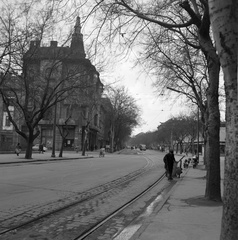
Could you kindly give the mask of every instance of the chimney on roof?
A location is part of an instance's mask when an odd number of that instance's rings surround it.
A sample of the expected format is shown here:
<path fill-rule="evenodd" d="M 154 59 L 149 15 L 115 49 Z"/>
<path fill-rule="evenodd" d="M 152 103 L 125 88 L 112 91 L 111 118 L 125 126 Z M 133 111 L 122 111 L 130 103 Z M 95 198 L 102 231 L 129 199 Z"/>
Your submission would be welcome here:
<path fill-rule="evenodd" d="M 35 41 L 31 41 L 30 44 L 30 48 L 33 48 L 35 43 Z"/>
<path fill-rule="evenodd" d="M 40 40 L 36 39 L 35 41 L 31 41 L 30 44 L 30 48 L 36 48 L 40 47 Z"/>
<path fill-rule="evenodd" d="M 51 41 L 50 44 L 51 47 L 57 47 L 57 43 L 58 45 L 57 41 Z"/>

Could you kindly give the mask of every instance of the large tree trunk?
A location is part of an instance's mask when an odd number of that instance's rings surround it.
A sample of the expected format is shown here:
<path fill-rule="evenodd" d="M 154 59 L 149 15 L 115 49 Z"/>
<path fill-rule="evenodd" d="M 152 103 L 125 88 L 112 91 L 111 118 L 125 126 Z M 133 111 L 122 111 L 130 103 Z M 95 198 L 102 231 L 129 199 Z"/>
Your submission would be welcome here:
<path fill-rule="evenodd" d="M 207 147 L 206 151 L 208 159 L 206 166 L 207 172 L 207 178 L 205 196 L 206 197 L 211 200 L 221 201 L 220 175 L 220 121 L 219 102 L 218 97 L 219 79 L 220 65 L 218 57 L 213 46 L 211 45 L 208 61 L 209 83 L 210 81 L 209 87 L 207 91 L 208 121 L 207 126 Z"/>
<path fill-rule="evenodd" d="M 216 50 L 213 46 L 211 39 L 207 36 L 202 36 L 200 33 L 199 39 L 202 50 L 206 57 L 208 65 L 209 82 L 209 86 L 207 90 L 207 105 L 208 111 L 206 129 L 206 133 L 207 137 L 206 142 L 206 157 L 207 179 L 206 184 L 205 197 L 211 200 L 221 201 L 220 173 L 220 118 L 219 103 L 218 96 L 219 82 L 220 64 L 219 59 L 216 53 Z"/>
<path fill-rule="evenodd" d="M 220 240 L 234 240 L 238 239 L 238 136 L 238 110 L 237 93 L 238 95 L 237 86 L 237 59 L 238 45 L 237 41 L 238 37 L 238 1 L 228 0 L 209 0 L 210 13 L 212 26 L 218 52 L 220 57 L 220 61 L 223 69 L 225 83 L 226 103 L 226 140 L 225 163 L 224 185 L 223 204 L 224 202 L 221 233 Z"/>
<path fill-rule="evenodd" d="M 27 146 L 25 155 L 25 159 L 32 159 L 32 153 L 33 141 L 35 140 L 31 141 L 29 139 Z"/>
<path fill-rule="evenodd" d="M 59 157 L 63 157 L 63 152 L 65 140 L 65 137 L 62 137 L 61 148 L 60 147 Z"/>
<path fill-rule="evenodd" d="M 33 143 L 35 139 L 33 133 L 33 131 L 29 131 L 29 135 L 27 140 L 26 138 L 27 144 L 27 146 L 25 155 L 25 159 L 31 159 L 32 157 L 32 151 Z"/>
<path fill-rule="evenodd" d="M 210 35 L 210 23 L 209 10 L 205 0 L 202 2 L 204 7 L 204 14 L 200 22 L 200 16 L 196 16 L 195 12 L 193 10 L 190 6 L 189 1 L 184 1 L 179 5 L 183 8 L 188 12 L 194 21 L 198 29 L 198 34 L 199 42 L 202 51 L 207 61 L 208 70 L 209 78 L 209 85 L 207 91 L 207 104 L 209 115 L 208 113 L 207 136 L 206 156 L 207 166 L 207 180 L 205 196 L 209 199 L 221 201 L 220 180 L 220 147 L 219 143 L 220 121 L 220 117 L 218 97 L 219 79 L 220 64 L 218 56 L 212 42 Z M 192 2 L 195 4 L 195 1 Z"/>
<path fill-rule="evenodd" d="M 89 131 L 87 127 L 85 127 L 83 133 L 83 141 L 82 152 L 82 156 L 85 156 L 86 152 L 87 142 L 88 131 Z"/>

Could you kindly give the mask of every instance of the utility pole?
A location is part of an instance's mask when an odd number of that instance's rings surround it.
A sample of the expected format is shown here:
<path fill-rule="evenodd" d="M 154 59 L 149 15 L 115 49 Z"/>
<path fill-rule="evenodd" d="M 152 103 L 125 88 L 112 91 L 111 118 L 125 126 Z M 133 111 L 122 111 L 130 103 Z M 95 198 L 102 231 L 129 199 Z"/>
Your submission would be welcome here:
<path fill-rule="evenodd" d="M 173 127 L 172 125 L 171 134 L 171 147 L 170 147 L 172 151 L 173 149 Z"/>
<path fill-rule="evenodd" d="M 172 125 L 171 134 L 171 149 L 173 149 L 173 127 Z M 169 87 L 166 88 L 168 89 L 175 92 L 180 93 L 184 93 L 176 89 Z"/>

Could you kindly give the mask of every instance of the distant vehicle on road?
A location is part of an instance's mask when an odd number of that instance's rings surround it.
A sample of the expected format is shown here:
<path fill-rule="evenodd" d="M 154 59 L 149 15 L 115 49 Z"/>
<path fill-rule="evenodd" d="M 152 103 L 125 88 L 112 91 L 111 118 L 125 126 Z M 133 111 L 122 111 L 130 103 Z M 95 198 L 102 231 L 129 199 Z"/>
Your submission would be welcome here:
<path fill-rule="evenodd" d="M 39 151 L 39 145 L 41 144 L 35 144 L 32 148 L 33 151 Z M 44 146 L 43 148 L 44 152 L 48 150 L 47 147 Z"/>
<path fill-rule="evenodd" d="M 144 144 L 140 144 L 139 147 L 140 150 L 142 151 L 146 151 L 146 145 Z"/>

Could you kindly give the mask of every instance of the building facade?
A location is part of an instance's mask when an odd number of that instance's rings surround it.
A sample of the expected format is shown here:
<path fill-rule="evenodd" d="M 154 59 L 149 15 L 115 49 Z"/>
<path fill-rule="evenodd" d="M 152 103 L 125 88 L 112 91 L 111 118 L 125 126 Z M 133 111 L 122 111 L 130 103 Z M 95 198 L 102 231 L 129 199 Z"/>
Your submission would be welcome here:
<path fill-rule="evenodd" d="M 40 134 L 37 139 L 36 138 L 33 144 L 42 143 L 50 150 L 54 144 L 56 150 L 60 150 L 62 143 L 64 144 L 64 149 L 69 150 L 82 150 L 83 143 L 86 142 L 86 150 L 93 150 L 105 145 L 110 141 L 105 133 L 108 131 L 105 126 L 106 110 L 102 99 L 103 85 L 100 79 L 99 74 L 96 69 L 86 57 L 84 46 L 83 37 L 81 30 L 80 18 L 78 16 L 74 29 L 70 46 L 58 46 L 57 41 L 51 41 L 50 46 L 41 46 L 40 40 L 31 41 L 29 49 L 24 56 L 23 61 L 23 69 L 24 75 L 31 79 L 37 79 L 40 88 L 40 83 L 48 84 L 47 86 L 50 90 L 59 86 L 71 89 L 67 92 L 64 92 L 62 96 L 65 98 L 47 110 L 39 124 Z M 4 114 L 0 123 L 2 127 L 1 132 L 1 141 L 6 142 L 11 142 L 12 149 L 18 141 L 22 144 L 23 150 L 26 145 L 25 141 L 15 133 L 12 125 L 9 121 L 3 105 L 0 108 Z M 22 120 L 22 130 L 27 131 L 26 123 Z M 60 88 L 55 98 L 61 94 Z"/>

